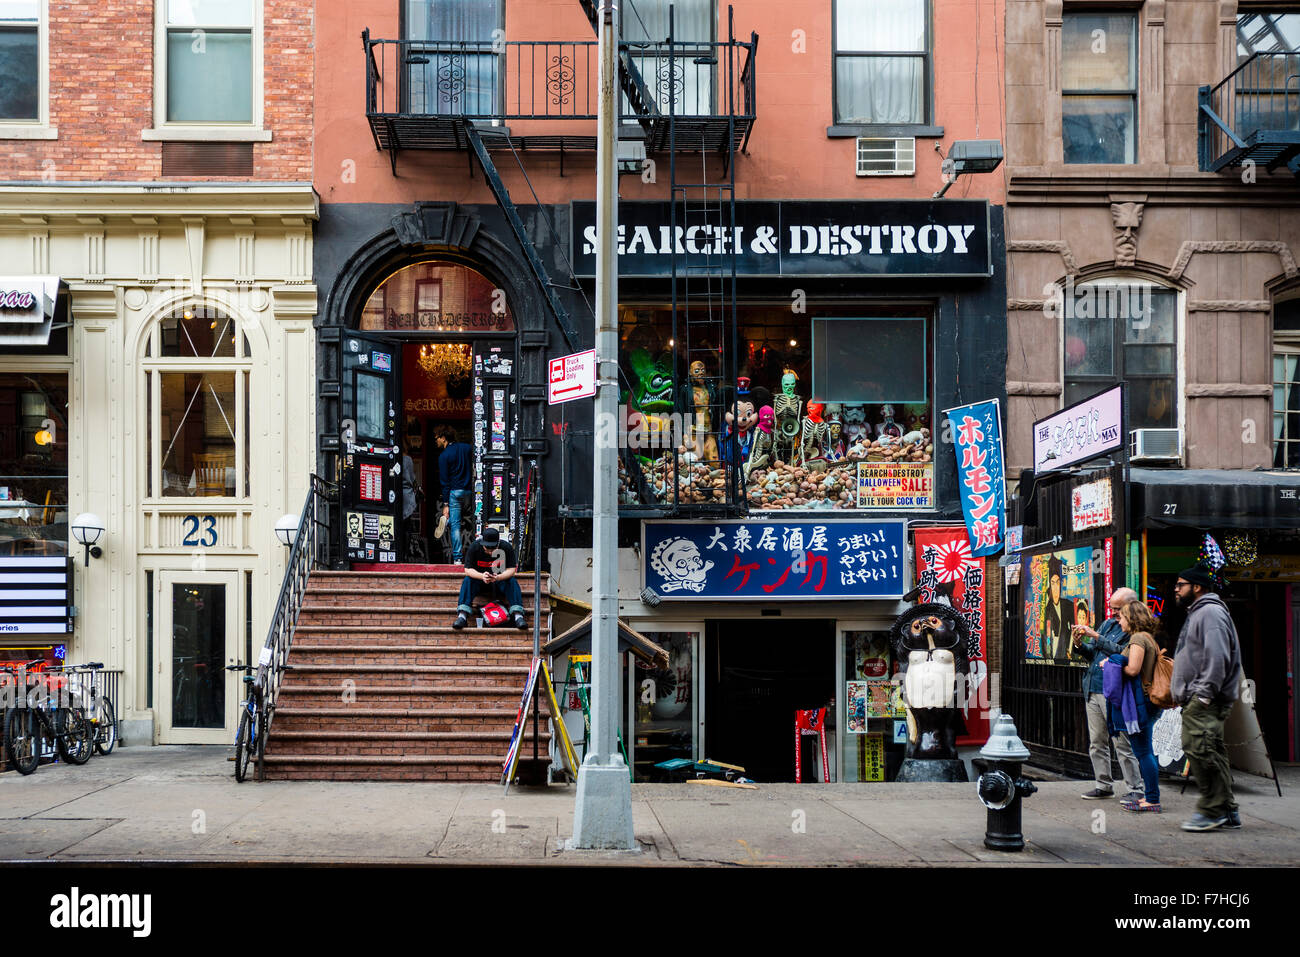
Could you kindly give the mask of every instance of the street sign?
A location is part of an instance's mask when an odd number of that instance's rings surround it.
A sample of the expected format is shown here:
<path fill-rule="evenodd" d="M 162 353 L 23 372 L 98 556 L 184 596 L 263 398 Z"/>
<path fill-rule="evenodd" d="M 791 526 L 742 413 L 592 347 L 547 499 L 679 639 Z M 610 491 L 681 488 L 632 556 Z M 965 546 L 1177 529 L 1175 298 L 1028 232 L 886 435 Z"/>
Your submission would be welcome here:
<path fill-rule="evenodd" d="M 596 396 L 596 353 L 593 349 L 587 351 L 550 360 L 548 364 L 548 404 L 553 405 L 577 399 Z"/>

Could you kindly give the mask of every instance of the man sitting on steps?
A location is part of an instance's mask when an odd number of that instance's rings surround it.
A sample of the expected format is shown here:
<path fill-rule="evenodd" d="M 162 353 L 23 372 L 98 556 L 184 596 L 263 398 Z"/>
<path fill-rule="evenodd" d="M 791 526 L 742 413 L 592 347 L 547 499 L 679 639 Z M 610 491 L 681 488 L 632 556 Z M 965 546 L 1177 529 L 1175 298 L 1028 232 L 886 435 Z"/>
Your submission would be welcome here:
<path fill-rule="evenodd" d="M 465 574 L 458 597 L 458 615 L 452 626 L 459 631 L 467 625 L 475 597 L 482 595 L 506 602 L 515 627 L 523 631 L 527 627 L 523 610 L 520 587 L 514 578 L 517 568 L 516 554 L 508 543 L 501 542 L 497 528 L 486 527 L 481 538 L 471 545 L 464 557 Z"/>

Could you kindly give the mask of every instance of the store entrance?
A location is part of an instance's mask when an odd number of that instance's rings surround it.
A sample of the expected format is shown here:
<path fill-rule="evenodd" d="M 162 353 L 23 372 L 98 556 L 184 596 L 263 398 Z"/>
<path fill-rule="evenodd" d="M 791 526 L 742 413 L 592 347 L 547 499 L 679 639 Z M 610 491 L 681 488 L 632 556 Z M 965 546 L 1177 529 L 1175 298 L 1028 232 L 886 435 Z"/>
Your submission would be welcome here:
<path fill-rule="evenodd" d="M 340 365 L 342 376 L 341 482 L 343 493 L 342 537 L 344 558 L 356 565 L 439 564 L 451 562 L 453 529 L 440 519 L 450 491 L 439 478 L 440 433 L 450 442 L 464 442 L 472 451 L 472 474 L 460 477 L 473 494 L 463 510 L 461 537 L 475 538 L 486 524 L 496 525 L 509 541 L 516 522 L 516 435 L 518 430 L 513 338 L 454 338 L 352 332 L 343 338 Z"/>
<path fill-rule="evenodd" d="M 716 620 L 709 623 L 708 686 L 705 696 L 708 758 L 745 767 L 747 776 L 760 783 L 793 782 L 795 777 L 794 730 L 795 710 L 829 707 L 834 694 L 835 656 L 835 632 L 833 620 L 745 620 Z"/>

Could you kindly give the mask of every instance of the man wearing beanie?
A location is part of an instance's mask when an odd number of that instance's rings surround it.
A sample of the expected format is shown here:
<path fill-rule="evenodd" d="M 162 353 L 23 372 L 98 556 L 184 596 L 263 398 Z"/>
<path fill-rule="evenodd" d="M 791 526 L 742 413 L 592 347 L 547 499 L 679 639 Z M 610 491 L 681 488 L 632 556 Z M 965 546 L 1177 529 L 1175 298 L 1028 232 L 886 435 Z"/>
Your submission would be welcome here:
<path fill-rule="evenodd" d="M 499 530 L 487 526 L 480 538 L 471 545 L 464 557 L 465 574 L 458 597 L 458 615 L 452 627 L 460 631 L 467 625 L 475 597 L 482 595 L 505 602 L 516 627 L 521 630 L 526 629 L 521 590 L 514 577 L 517 569 L 517 556 L 509 544 L 501 541 Z"/>
<path fill-rule="evenodd" d="M 1223 736 L 1224 724 L 1238 696 L 1242 673 L 1241 653 L 1238 637 L 1226 605 L 1213 590 L 1212 571 L 1200 565 L 1182 571 L 1175 585 L 1177 602 L 1189 611 L 1177 645 L 1171 688 L 1172 697 L 1182 708 L 1182 744 L 1199 790 L 1198 813 L 1181 825 L 1185 831 L 1206 831 L 1218 828 L 1240 828 L 1241 822 L 1231 789 L 1232 779 Z"/>

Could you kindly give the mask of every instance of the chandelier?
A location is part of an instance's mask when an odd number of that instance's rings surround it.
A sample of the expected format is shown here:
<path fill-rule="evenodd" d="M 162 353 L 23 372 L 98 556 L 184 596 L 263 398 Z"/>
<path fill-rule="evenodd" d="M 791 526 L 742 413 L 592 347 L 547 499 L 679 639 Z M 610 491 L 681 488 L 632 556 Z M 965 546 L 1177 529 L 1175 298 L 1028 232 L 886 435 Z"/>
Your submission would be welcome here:
<path fill-rule="evenodd" d="M 468 376 L 472 362 L 471 348 L 468 343 L 450 344 L 439 343 L 421 345 L 418 360 L 419 367 L 431 378 L 455 378 Z"/>

